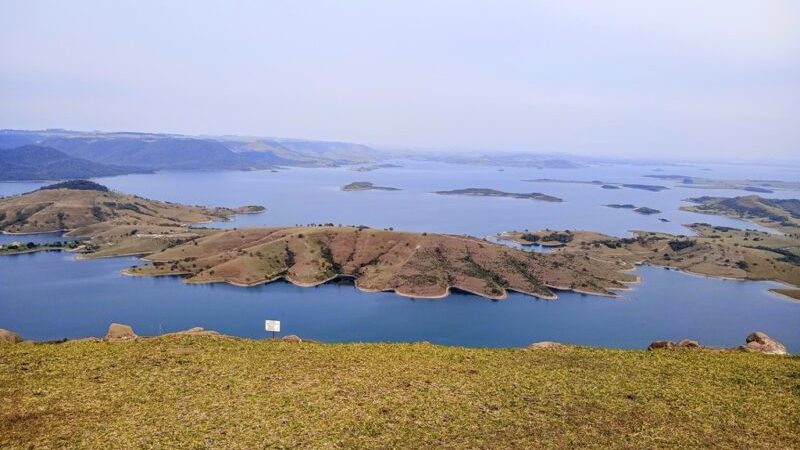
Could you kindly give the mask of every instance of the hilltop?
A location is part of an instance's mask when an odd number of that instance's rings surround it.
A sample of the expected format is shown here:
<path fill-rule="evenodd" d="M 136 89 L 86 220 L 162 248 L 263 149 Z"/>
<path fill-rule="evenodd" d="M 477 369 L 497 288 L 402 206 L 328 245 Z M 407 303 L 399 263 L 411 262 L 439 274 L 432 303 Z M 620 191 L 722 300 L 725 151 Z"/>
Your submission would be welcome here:
<path fill-rule="evenodd" d="M 121 166 L 98 163 L 68 155 L 53 148 L 36 145 L 27 145 L 8 149 L 0 149 L 0 181 L 47 180 L 112 176 L 134 173 L 149 173 L 151 170 L 129 166 Z"/>
<path fill-rule="evenodd" d="M 54 344 L 0 344 L 0 448 L 601 448 L 651 449 L 726 448 L 800 448 L 798 378 L 800 358 L 739 352 L 683 349 L 647 351 L 608 350 L 555 345 L 544 349 L 473 349 L 425 344 L 323 344 L 249 340 L 214 336 L 179 335 L 122 342 L 76 341 Z"/>

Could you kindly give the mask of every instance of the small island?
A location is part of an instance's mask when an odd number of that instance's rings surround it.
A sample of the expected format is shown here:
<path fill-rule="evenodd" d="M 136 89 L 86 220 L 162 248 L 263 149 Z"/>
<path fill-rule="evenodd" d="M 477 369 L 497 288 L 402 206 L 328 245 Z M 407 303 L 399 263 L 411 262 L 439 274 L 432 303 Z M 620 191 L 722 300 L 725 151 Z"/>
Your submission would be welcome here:
<path fill-rule="evenodd" d="M 401 189 L 393 187 L 380 186 L 376 185 L 371 182 L 353 182 L 346 185 L 341 188 L 342 191 L 364 191 L 371 190 L 394 191 L 402 190 Z"/>
<path fill-rule="evenodd" d="M 403 166 L 397 164 L 387 163 L 382 164 L 377 164 L 355 167 L 350 169 L 351 171 L 360 172 L 368 172 L 377 170 L 381 169 L 396 168 L 402 168 Z"/>
<path fill-rule="evenodd" d="M 660 214 L 661 212 L 660 210 L 652 208 L 646 207 L 639 207 L 632 210 L 638 214 L 647 215 Z"/>
<path fill-rule="evenodd" d="M 581 184 L 598 186 L 604 189 L 617 189 L 624 188 L 644 190 L 655 192 L 669 189 L 668 187 L 659 185 L 639 184 L 628 184 L 608 182 L 597 180 L 592 180 L 588 181 L 584 180 L 566 180 L 546 178 L 541 178 L 537 179 L 527 179 L 522 181 L 526 182 L 545 183 Z"/>
<path fill-rule="evenodd" d="M 503 197 L 521 199 L 527 199 L 551 202 L 562 202 L 563 200 L 557 197 L 541 193 L 513 193 L 484 188 L 467 188 L 465 189 L 460 189 L 444 191 L 437 191 L 434 193 L 441 195 L 459 195 L 470 196 L 493 197 Z"/>
<path fill-rule="evenodd" d="M 638 207 L 632 204 L 607 204 L 606 207 L 618 209 L 628 209 L 640 214 L 645 215 L 659 214 L 661 211 L 653 208 L 645 207 Z"/>

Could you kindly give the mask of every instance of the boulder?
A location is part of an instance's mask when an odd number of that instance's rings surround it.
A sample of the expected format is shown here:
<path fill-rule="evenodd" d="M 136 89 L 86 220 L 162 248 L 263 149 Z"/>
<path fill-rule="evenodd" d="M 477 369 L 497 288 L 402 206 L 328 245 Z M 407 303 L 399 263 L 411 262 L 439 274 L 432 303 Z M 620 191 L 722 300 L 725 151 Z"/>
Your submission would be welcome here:
<path fill-rule="evenodd" d="M 299 336 L 295 335 L 288 335 L 281 338 L 280 341 L 285 342 L 296 343 L 300 343 L 303 341 Z"/>
<path fill-rule="evenodd" d="M 774 355 L 786 355 L 787 351 L 784 345 L 777 341 L 771 338 L 763 332 L 753 332 L 746 339 L 746 344 L 738 348 L 741 350 L 749 352 L 755 352 Z"/>
<path fill-rule="evenodd" d="M 549 341 L 543 341 L 539 342 L 533 343 L 526 347 L 530 350 L 540 350 L 545 349 L 558 350 L 562 350 L 570 348 L 570 346 L 561 343 Z"/>
<path fill-rule="evenodd" d="M 703 347 L 698 341 L 687 339 L 683 339 L 676 344 L 676 347 L 681 348 L 698 348 L 696 349 L 703 348 Z"/>
<path fill-rule="evenodd" d="M 112 323 L 109 327 L 105 339 L 107 341 L 122 341 L 135 339 L 138 337 L 130 326 L 124 324 Z"/>
<path fill-rule="evenodd" d="M 14 344 L 19 343 L 23 341 L 21 337 L 17 334 L 8 330 L 4 329 L 0 329 L 0 344 Z"/>
<path fill-rule="evenodd" d="M 660 341 L 655 341 L 653 342 L 648 346 L 648 350 L 663 349 L 671 349 L 675 347 L 675 343 L 673 341 L 665 340 L 658 340 Z"/>
<path fill-rule="evenodd" d="M 210 330 L 206 330 L 201 327 L 194 327 L 187 330 L 182 331 L 172 334 L 178 335 L 201 336 L 217 336 L 221 334 L 216 331 Z"/>

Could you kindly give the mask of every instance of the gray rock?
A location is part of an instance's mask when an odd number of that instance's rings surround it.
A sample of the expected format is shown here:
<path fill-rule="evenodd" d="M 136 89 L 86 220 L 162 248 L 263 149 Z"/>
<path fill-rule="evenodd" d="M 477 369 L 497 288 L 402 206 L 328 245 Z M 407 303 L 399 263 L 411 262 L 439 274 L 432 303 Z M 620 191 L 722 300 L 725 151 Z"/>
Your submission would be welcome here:
<path fill-rule="evenodd" d="M 683 339 L 676 344 L 676 347 L 683 348 L 703 348 L 703 347 L 698 341 L 687 339 Z"/>
<path fill-rule="evenodd" d="M 663 349 L 671 349 L 675 347 L 675 343 L 673 341 L 665 340 L 658 340 L 660 341 L 655 341 L 653 342 L 648 346 L 648 350 Z"/>
<path fill-rule="evenodd" d="M 138 337 L 130 326 L 124 324 L 112 323 L 109 327 L 105 339 L 107 341 L 119 341 L 132 340 Z"/>
<path fill-rule="evenodd" d="M 787 351 L 784 345 L 777 341 L 771 338 L 763 332 L 755 332 L 746 337 L 746 344 L 738 348 L 741 350 L 749 352 L 755 352 L 773 355 L 786 355 Z"/>
<path fill-rule="evenodd" d="M 280 340 L 283 342 L 297 343 L 301 343 L 302 339 L 298 336 L 294 335 L 289 335 L 282 337 Z"/>
<path fill-rule="evenodd" d="M 0 344 L 14 344 L 19 343 L 23 341 L 21 337 L 17 334 L 8 330 L 4 329 L 0 329 Z"/>
<path fill-rule="evenodd" d="M 543 341 L 539 342 L 533 343 L 526 347 L 530 350 L 541 350 L 545 349 L 552 350 L 562 350 L 569 349 L 571 346 L 560 343 L 549 341 Z"/>

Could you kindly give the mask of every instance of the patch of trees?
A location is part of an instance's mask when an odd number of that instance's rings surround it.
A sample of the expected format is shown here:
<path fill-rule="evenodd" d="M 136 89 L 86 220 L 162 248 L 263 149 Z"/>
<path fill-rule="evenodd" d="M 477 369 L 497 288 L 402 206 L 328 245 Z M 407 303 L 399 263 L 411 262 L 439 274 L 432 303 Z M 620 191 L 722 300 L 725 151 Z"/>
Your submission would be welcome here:
<path fill-rule="evenodd" d="M 70 189 L 77 190 L 91 190 L 104 192 L 108 192 L 110 190 L 105 186 L 101 185 L 101 184 L 86 180 L 71 180 L 42 187 L 38 190 Z"/>
<path fill-rule="evenodd" d="M 693 246 L 697 243 L 693 240 L 672 240 L 667 243 L 671 249 L 676 252 Z"/>

